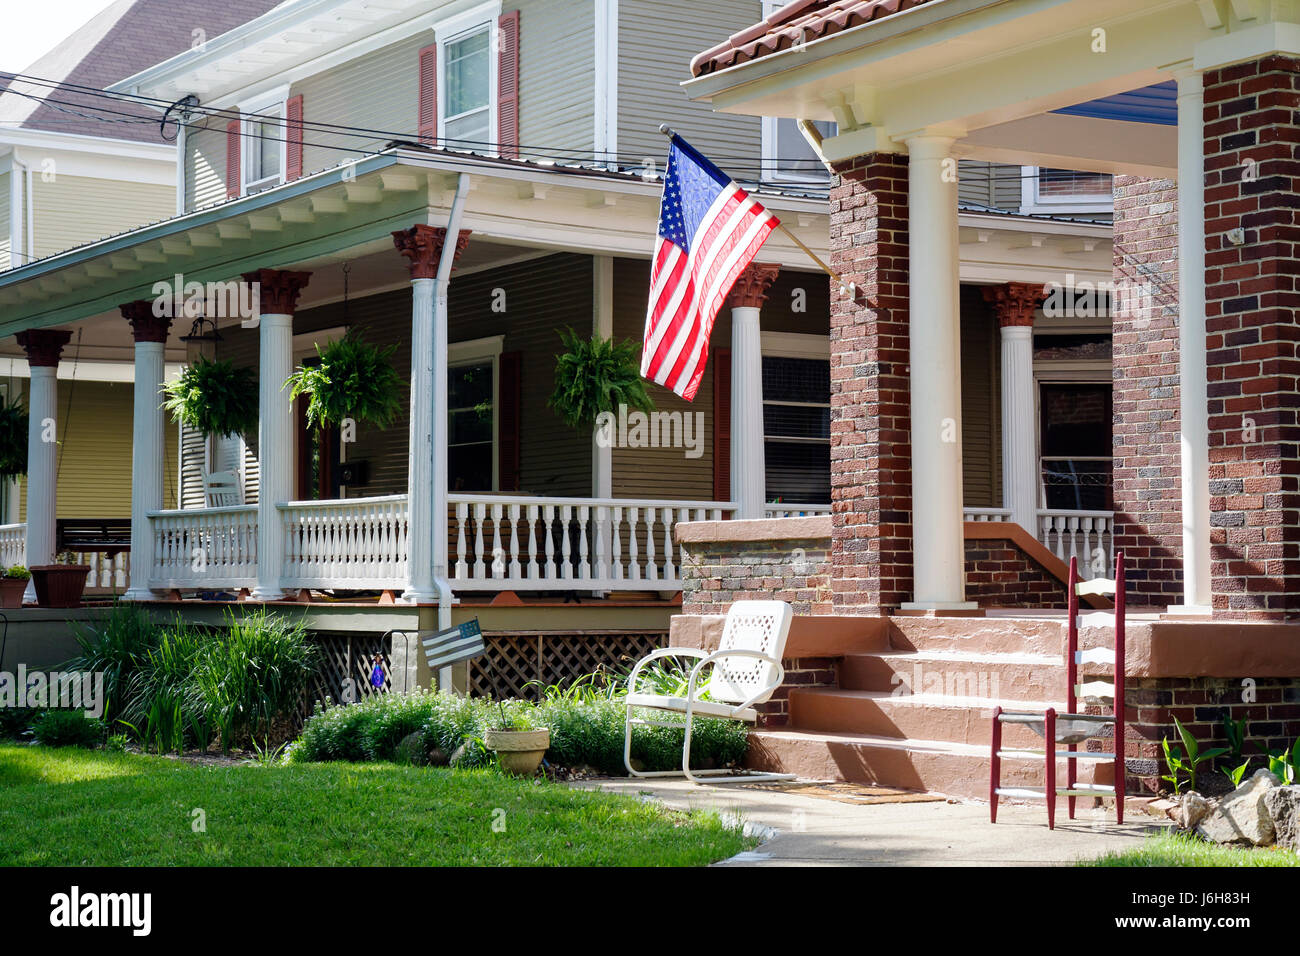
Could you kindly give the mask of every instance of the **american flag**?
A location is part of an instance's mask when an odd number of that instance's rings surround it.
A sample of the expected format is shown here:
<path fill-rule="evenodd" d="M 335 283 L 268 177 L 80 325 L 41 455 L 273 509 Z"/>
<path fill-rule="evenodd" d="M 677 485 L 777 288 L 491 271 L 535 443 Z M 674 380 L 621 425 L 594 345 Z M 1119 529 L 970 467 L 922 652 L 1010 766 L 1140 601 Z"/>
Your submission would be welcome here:
<path fill-rule="evenodd" d="M 779 220 L 681 138 L 673 134 L 661 203 L 643 347 L 641 375 L 691 401 L 695 397 L 707 360 L 710 335 L 717 314 L 731 288 Z"/>

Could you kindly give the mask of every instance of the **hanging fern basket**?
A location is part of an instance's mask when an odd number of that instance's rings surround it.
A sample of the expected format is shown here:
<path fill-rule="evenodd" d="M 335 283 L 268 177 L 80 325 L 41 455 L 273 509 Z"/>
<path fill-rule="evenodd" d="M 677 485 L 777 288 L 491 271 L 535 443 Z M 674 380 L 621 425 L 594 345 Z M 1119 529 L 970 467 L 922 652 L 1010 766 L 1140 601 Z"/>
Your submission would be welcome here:
<path fill-rule="evenodd" d="M 29 416 L 20 399 L 15 399 L 11 402 L 0 402 L 0 479 L 10 479 L 26 475 L 27 465 Z"/>
<path fill-rule="evenodd" d="M 192 430 L 211 436 L 250 435 L 256 432 L 259 418 L 257 384 L 252 369 L 235 367 L 229 360 L 210 360 L 199 356 L 194 363 L 185 368 L 176 380 L 163 386 L 164 406 L 172 415 L 173 420 Z"/>
<path fill-rule="evenodd" d="M 402 412 L 402 378 L 391 362 L 397 345 L 383 348 L 367 343 L 356 331 L 350 331 L 342 337 L 317 347 L 318 363 L 299 367 L 285 384 L 292 399 L 307 396 L 306 417 L 309 425 L 317 428 L 342 425 L 347 419 L 382 429 L 392 424 Z"/>
<path fill-rule="evenodd" d="M 559 332 L 565 351 L 557 357 L 555 369 L 555 388 L 549 402 L 550 406 L 570 427 L 580 428 L 593 426 L 599 415 L 604 412 L 617 413 L 620 405 L 625 405 L 630 410 L 653 411 L 655 407 L 640 376 L 639 344 L 630 340 L 618 341 L 595 335 L 588 339 L 580 337 L 569 328 Z"/>

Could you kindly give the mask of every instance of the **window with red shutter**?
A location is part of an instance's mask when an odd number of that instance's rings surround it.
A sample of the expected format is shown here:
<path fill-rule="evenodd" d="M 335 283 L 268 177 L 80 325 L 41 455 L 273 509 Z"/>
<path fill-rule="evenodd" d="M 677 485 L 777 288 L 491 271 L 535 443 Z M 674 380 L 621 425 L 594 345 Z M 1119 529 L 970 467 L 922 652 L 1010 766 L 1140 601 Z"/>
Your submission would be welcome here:
<path fill-rule="evenodd" d="M 418 134 L 420 141 L 430 145 L 436 144 L 438 137 L 438 107 L 437 96 L 438 74 L 438 48 L 436 43 L 420 50 L 418 57 L 419 89 L 418 100 Z"/>
<path fill-rule="evenodd" d="M 240 195 L 242 179 L 241 168 L 241 138 L 240 121 L 236 119 L 227 123 L 226 174 L 227 198 L 235 198 Z"/>
<path fill-rule="evenodd" d="M 297 94 L 286 101 L 286 180 L 291 181 L 301 177 L 303 173 L 303 97 Z"/>
<path fill-rule="evenodd" d="M 497 139 L 499 156 L 518 159 L 519 133 L 518 129 L 519 79 L 519 39 L 520 15 L 518 10 L 501 15 L 498 20 L 498 86 Z"/>

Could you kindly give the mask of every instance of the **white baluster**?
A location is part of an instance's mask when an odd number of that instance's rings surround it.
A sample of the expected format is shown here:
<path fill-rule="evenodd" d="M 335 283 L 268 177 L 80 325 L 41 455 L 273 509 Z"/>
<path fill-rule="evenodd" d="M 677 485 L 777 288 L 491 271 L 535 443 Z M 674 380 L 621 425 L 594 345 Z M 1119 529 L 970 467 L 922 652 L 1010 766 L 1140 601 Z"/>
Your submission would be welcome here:
<path fill-rule="evenodd" d="M 641 579 L 641 570 L 638 549 L 638 524 L 640 509 L 636 507 L 627 508 L 628 518 L 629 568 L 630 578 L 635 581 Z"/>
<path fill-rule="evenodd" d="M 595 565 L 594 572 L 595 578 L 599 581 L 605 581 L 609 575 L 605 545 L 606 538 L 605 527 L 609 517 L 609 508 L 605 506 L 597 506 L 595 516 L 594 533 Z"/>
<path fill-rule="evenodd" d="M 657 563 L 654 528 L 658 511 L 655 507 L 645 507 L 646 523 L 646 579 L 653 581 L 659 579 L 659 569 Z"/>
<path fill-rule="evenodd" d="M 573 567 L 571 561 L 570 527 L 572 516 L 572 506 L 565 505 L 560 508 L 561 520 L 562 568 L 562 578 L 569 579 L 573 577 Z"/>
<path fill-rule="evenodd" d="M 588 546 L 588 535 L 587 530 L 590 517 L 590 509 L 587 505 L 578 506 L 578 528 L 579 534 L 578 557 L 578 577 L 583 580 L 590 579 L 592 575 L 591 561 Z"/>
<path fill-rule="evenodd" d="M 663 576 L 665 581 L 674 581 L 678 577 L 673 560 L 674 547 L 673 542 L 674 513 L 672 507 L 664 507 L 663 512 L 664 533 L 663 542 L 664 561 Z"/>
<path fill-rule="evenodd" d="M 467 576 L 466 549 L 466 523 L 468 515 L 468 503 L 460 502 L 455 505 L 455 521 L 457 534 L 456 541 L 456 553 L 455 576 L 458 580 L 465 580 Z"/>
<path fill-rule="evenodd" d="M 510 504 L 509 509 L 510 537 L 510 549 L 509 576 L 517 581 L 521 576 L 520 551 L 518 532 L 518 523 L 520 519 L 521 507 L 517 504 Z"/>
<path fill-rule="evenodd" d="M 539 517 L 539 510 L 537 505 L 529 504 L 526 509 L 528 524 L 528 547 L 527 578 L 532 581 L 539 578 L 539 568 L 537 562 L 537 525 Z"/>
<path fill-rule="evenodd" d="M 612 508 L 611 521 L 611 551 L 613 562 L 613 578 L 621 582 L 624 578 L 624 564 L 622 556 L 621 527 L 623 516 L 623 507 L 616 506 Z"/>
<path fill-rule="evenodd" d="M 491 506 L 492 534 L 491 569 L 493 578 L 503 578 L 505 573 L 505 557 L 500 534 L 500 527 L 502 512 L 502 506 L 494 502 Z"/>
<path fill-rule="evenodd" d="M 476 523 L 475 532 L 476 550 L 474 564 L 474 572 L 473 576 L 476 581 L 485 579 L 484 551 L 485 549 L 483 527 L 486 511 L 485 503 L 475 502 L 473 508 Z"/>

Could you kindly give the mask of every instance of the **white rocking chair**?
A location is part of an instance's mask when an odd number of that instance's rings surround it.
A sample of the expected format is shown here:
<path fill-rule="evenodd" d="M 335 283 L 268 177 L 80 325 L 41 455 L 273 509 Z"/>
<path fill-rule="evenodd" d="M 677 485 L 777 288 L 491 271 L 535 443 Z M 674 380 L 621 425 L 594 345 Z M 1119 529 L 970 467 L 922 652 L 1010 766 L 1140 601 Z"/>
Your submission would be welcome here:
<path fill-rule="evenodd" d="M 690 757 L 693 723 L 696 715 L 751 722 L 757 721 L 756 705 L 767 701 L 780 686 L 785 676 L 781 661 L 792 619 L 791 605 L 780 601 L 735 601 L 729 609 L 718 651 L 711 653 L 699 648 L 679 647 L 657 649 L 637 663 L 629 677 L 626 706 L 624 762 L 628 773 L 634 777 L 684 776 L 693 783 L 750 782 L 795 779 L 793 774 L 765 773 L 738 773 L 728 770 L 691 770 Z M 634 708 L 684 713 L 685 731 L 681 771 L 638 771 L 631 766 L 631 742 L 633 725 L 681 727 L 681 722 L 651 720 L 634 716 Z M 644 667 L 653 660 L 668 657 L 692 657 L 700 659 L 691 669 L 685 697 L 639 692 L 636 684 Z M 705 669 L 712 666 L 706 681 L 703 677 Z"/>
<path fill-rule="evenodd" d="M 202 478 L 206 507 L 211 508 L 238 506 L 243 504 L 243 497 L 238 475 L 232 471 L 205 473 Z"/>

